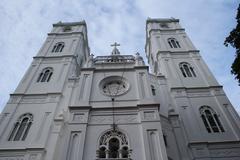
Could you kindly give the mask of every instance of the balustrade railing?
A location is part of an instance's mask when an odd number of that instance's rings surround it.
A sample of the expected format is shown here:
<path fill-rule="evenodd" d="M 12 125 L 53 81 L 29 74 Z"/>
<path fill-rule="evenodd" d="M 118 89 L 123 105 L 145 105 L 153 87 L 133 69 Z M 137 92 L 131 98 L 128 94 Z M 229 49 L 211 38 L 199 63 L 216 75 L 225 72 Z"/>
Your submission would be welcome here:
<path fill-rule="evenodd" d="M 131 55 L 111 55 L 109 56 L 96 56 L 98 57 L 94 58 L 94 62 L 95 64 L 102 63 L 128 63 L 135 62 L 135 57 Z"/>

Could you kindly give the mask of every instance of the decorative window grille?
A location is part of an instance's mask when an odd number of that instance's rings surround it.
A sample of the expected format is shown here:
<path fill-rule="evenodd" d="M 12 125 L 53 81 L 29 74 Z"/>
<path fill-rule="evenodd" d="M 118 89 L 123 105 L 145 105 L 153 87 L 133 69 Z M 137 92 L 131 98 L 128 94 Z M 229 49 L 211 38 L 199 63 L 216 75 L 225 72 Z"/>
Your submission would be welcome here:
<path fill-rule="evenodd" d="M 38 78 L 37 81 L 38 82 L 49 82 L 51 78 L 53 73 L 53 69 L 49 67 L 48 67 L 44 69 L 43 69 L 41 73 L 40 73 Z"/>
<path fill-rule="evenodd" d="M 194 69 L 189 63 L 185 62 L 181 62 L 179 65 L 179 67 L 181 71 L 183 76 L 186 77 L 196 77 L 196 75 Z"/>
<path fill-rule="evenodd" d="M 8 139 L 8 141 L 24 141 L 26 138 L 32 124 L 33 120 L 33 115 L 29 113 L 27 113 L 22 115 L 21 115 L 17 121 L 14 125 L 14 126 Z"/>
<path fill-rule="evenodd" d="M 97 151 L 97 159 L 126 159 L 126 160 L 130 158 L 131 149 L 130 151 L 129 146 L 129 144 L 126 135 L 121 132 L 117 130 L 111 130 L 106 132 L 100 137 L 99 144 L 99 148 Z"/>
<path fill-rule="evenodd" d="M 168 41 L 169 46 L 172 48 L 181 48 L 181 47 L 178 41 L 174 38 L 169 38 Z"/>
<path fill-rule="evenodd" d="M 52 52 L 62 52 L 64 48 L 64 42 L 59 42 L 55 44 L 52 50 Z"/>
<path fill-rule="evenodd" d="M 225 131 L 219 119 L 219 117 L 216 113 L 211 107 L 207 106 L 202 106 L 199 111 L 200 111 L 201 117 L 202 120 L 205 126 L 207 131 L 209 132 L 207 133 L 220 132 L 225 132 Z"/>

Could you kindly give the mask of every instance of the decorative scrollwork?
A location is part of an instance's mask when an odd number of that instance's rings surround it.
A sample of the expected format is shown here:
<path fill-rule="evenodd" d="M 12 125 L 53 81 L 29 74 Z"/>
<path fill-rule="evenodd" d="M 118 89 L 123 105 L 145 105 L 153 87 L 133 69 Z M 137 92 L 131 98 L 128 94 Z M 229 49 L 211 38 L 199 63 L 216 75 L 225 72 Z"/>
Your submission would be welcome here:
<path fill-rule="evenodd" d="M 108 142 L 110 138 L 117 137 L 121 139 L 121 144 L 124 145 L 128 145 L 128 142 L 126 136 L 121 132 L 117 130 L 111 130 L 107 132 L 100 138 L 100 145 L 107 145 L 107 141 Z"/>

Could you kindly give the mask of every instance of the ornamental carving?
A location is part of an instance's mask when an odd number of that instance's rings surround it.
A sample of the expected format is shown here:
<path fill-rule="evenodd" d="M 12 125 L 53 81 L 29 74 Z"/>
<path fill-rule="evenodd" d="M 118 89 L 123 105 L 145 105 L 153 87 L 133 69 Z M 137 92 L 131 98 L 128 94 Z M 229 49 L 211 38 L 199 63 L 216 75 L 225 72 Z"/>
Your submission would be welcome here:
<path fill-rule="evenodd" d="M 156 119 L 156 117 L 154 111 L 147 111 L 145 112 L 144 113 L 144 120 L 152 120 Z"/>
<path fill-rule="evenodd" d="M 116 76 L 112 76 L 108 77 L 102 80 L 99 84 L 99 88 L 102 94 L 104 94 L 104 95 L 112 97 L 119 96 L 127 92 L 128 91 L 130 86 L 126 79 L 124 77 Z"/>
<path fill-rule="evenodd" d="M 85 117 L 84 113 L 75 113 L 73 116 L 73 121 L 76 122 L 84 122 L 85 118 L 83 117 Z"/>
<path fill-rule="evenodd" d="M 21 103 L 42 103 L 46 102 L 46 100 L 47 96 L 26 96 L 22 98 Z"/>
<path fill-rule="evenodd" d="M 118 116 L 120 115 L 115 115 L 115 123 L 119 124 L 126 123 L 137 123 L 138 121 L 138 119 L 136 115 L 124 115 Z M 99 124 L 111 124 L 113 121 L 113 117 L 111 116 L 105 116 L 97 115 L 93 115 L 90 120 L 90 123 Z"/>
<path fill-rule="evenodd" d="M 117 137 L 121 139 L 121 145 L 128 145 L 128 142 L 126 136 L 121 132 L 117 130 L 111 130 L 107 132 L 100 138 L 99 144 L 102 145 L 107 145 L 108 140 L 113 137 Z"/>
<path fill-rule="evenodd" d="M 209 90 L 197 89 L 199 90 L 188 90 L 187 92 L 187 96 L 190 97 L 207 97 L 211 96 L 211 94 Z"/>

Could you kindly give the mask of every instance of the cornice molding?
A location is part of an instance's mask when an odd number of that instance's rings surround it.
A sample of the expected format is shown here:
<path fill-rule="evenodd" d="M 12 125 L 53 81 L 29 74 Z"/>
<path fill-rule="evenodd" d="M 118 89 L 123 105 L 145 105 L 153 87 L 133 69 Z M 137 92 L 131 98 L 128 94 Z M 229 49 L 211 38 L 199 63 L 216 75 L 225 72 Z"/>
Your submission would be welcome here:
<path fill-rule="evenodd" d="M 168 22 L 179 22 L 179 19 L 171 18 L 148 18 L 146 22 L 147 24 L 150 23 L 155 23 Z"/>
<path fill-rule="evenodd" d="M 53 27 L 64 26 L 71 26 L 84 25 L 86 26 L 86 22 L 83 20 L 84 21 L 76 22 L 61 22 L 61 21 L 57 23 L 53 24 Z"/>

